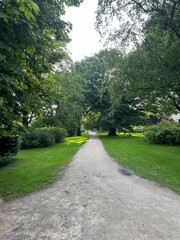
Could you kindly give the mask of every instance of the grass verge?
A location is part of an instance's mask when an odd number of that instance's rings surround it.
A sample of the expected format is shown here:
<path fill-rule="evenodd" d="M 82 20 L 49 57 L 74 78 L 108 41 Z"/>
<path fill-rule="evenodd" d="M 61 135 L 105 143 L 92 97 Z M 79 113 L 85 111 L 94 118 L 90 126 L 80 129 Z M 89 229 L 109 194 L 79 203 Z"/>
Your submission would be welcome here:
<path fill-rule="evenodd" d="M 123 166 L 131 170 L 136 174 L 142 177 L 158 183 L 162 186 L 167 187 L 180 194 L 180 146 L 168 146 L 162 145 L 150 144 L 143 139 L 142 135 L 131 137 L 125 137 L 119 136 L 113 137 L 109 137 L 104 134 L 100 134 L 101 139 L 106 150 L 110 156 L 116 159 Z"/>
<path fill-rule="evenodd" d="M 40 190 L 46 187 L 55 182 L 60 172 L 61 167 L 67 165 L 71 160 L 74 155 L 79 149 L 83 143 L 87 142 L 88 136 L 86 135 L 79 137 L 74 137 L 66 138 L 64 143 L 57 144 L 51 147 L 45 148 L 27 150 L 23 150 L 18 154 L 16 159 L 11 165 L 4 167 L 0 169 L 0 196 L 6 201 L 13 199 L 17 197 L 23 196 L 34 191 Z"/>

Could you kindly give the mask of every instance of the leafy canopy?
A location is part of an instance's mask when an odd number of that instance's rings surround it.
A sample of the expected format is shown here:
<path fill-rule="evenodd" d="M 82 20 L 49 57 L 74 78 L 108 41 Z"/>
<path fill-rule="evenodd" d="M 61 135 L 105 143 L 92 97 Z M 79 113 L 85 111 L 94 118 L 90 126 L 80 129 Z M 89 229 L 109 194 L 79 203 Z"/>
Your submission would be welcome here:
<path fill-rule="evenodd" d="M 0 56 L 0 107 L 1 121 L 0 119 L 1 134 L 10 134 L 7 132 L 12 132 L 14 126 L 21 122 L 27 124 L 27 118 L 31 115 L 36 114 L 39 110 L 49 99 L 49 90 L 51 83 L 47 81 L 48 78 L 54 69 L 54 64 L 56 64 L 56 68 L 67 56 L 65 49 L 66 43 L 70 41 L 68 35 L 71 29 L 71 24 L 63 21 L 61 17 L 65 12 L 65 6 L 79 6 L 81 0 L 65 0 L 61 1 L 55 0 L 51 1 L 47 0 L 42 1 L 38 0 L 4 0 L 0 2 Z"/>

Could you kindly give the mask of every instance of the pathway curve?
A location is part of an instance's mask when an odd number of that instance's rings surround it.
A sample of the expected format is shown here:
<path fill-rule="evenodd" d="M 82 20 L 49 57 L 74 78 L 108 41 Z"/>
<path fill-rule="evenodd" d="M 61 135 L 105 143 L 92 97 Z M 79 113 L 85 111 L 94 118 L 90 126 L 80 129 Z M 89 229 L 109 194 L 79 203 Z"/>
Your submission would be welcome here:
<path fill-rule="evenodd" d="M 101 142 L 98 138 L 95 133 L 91 133 L 91 138 L 80 150 L 75 156 L 73 161 L 67 169 L 63 178 L 49 188 L 11 202 L 2 204 L 2 211 L 5 219 L 3 231 L 0 235 L 0 239 L 5 240 L 106 240 L 159 240 L 163 239 L 170 240 L 180 240 L 180 196 L 168 190 L 148 181 L 142 179 L 125 171 L 114 161 L 108 156 L 103 147 Z"/>

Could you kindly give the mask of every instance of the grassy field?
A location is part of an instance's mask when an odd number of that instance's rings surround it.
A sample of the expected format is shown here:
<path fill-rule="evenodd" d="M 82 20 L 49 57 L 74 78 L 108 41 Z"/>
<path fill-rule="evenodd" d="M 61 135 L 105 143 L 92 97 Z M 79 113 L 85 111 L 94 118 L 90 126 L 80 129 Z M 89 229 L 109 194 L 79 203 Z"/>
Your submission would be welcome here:
<path fill-rule="evenodd" d="M 52 147 L 46 148 L 26 150 L 22 150 L 17 156 L 17 158 L 13 163 L 8 166 L 4 167 L 0 169 L 0 196 L 6 201 L 10 200 L 17 197 L 23 196 L 31 192 L 39 190 L 45 188 L 55 181 L 59 175 L 61 167 L 67 165 L 71 160 L 73 156 L 78 150 L 82 144 L 86 142 L 88 138 L 86 135 L 81 137 L 76 137 L 66 138 L 64 143 L 57 144 Z"/>
<path fill-rule="evenodd" d="M 123 166 L 124 166 L 138 175 L 142 177 L 153 181 L 158 183 L 162 186 L 167 187 L 180 194 L 180 146 L 170 146 L 150 144 L 145 141 L 142 137 L 142 135 L 131 137 L 124 137 L 120 136 L 114 137 L 109 137 L 104 134 L 101 134 L 101 139 L 106 150 L 110 156 L 116 159 Z"/>

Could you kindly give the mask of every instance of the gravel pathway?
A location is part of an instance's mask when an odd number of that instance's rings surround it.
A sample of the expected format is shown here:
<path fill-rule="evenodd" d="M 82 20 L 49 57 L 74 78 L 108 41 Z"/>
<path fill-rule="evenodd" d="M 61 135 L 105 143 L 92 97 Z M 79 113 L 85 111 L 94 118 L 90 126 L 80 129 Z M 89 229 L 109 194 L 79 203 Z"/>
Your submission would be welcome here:
<path fill-rule="evenodd" d="M 0 240 L 77 240 L 154 240 L 159 240 L 163 239 L 170 240 L 180 240 L 180 196 L 167 189 L 162 188 L 155 184 L 140 178 L 134 175 L 122 168 L 106 154 L 101 142 L 97 137 L 95 133 L 91 133 L 91 138 L 79 151 L 61 179 L 49 188 L 22 198 L 6 203 L 1 203 Z"/>

